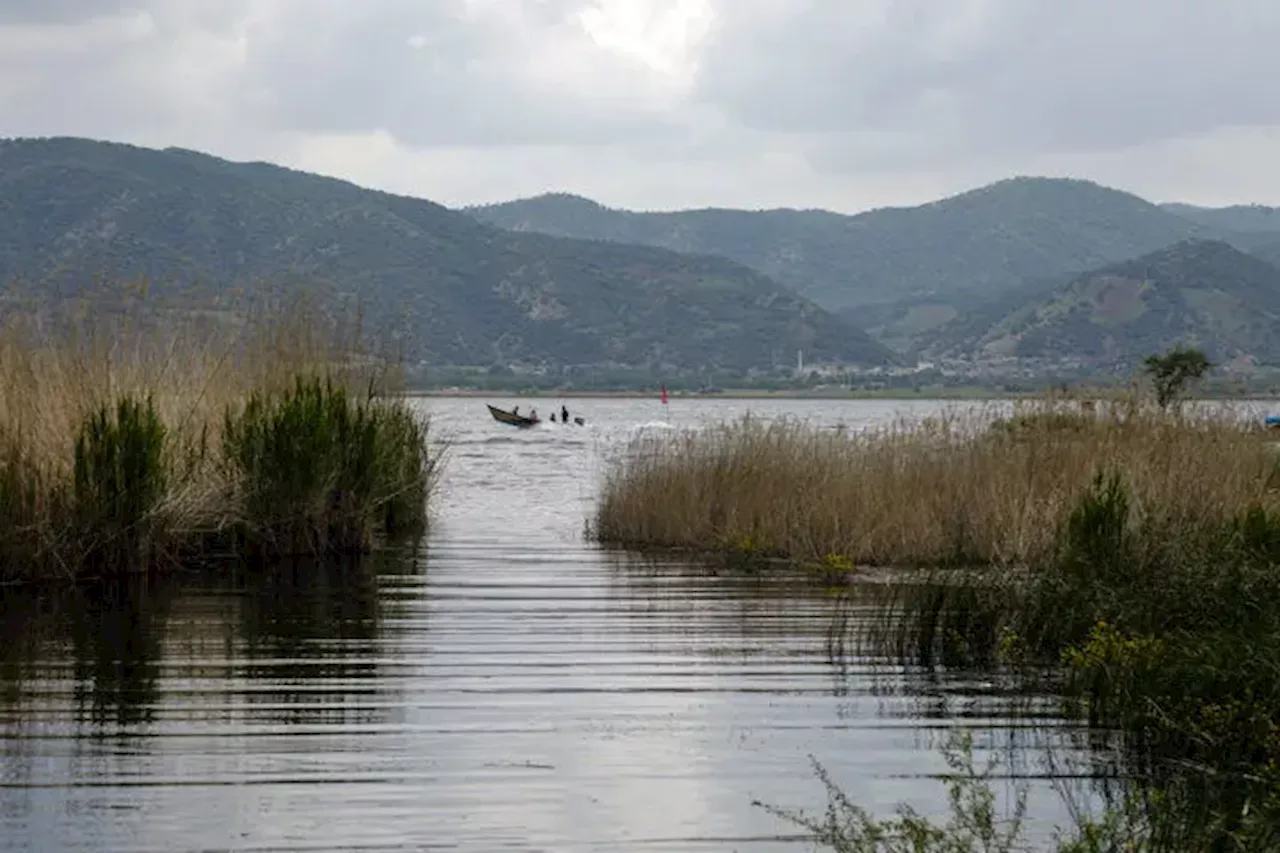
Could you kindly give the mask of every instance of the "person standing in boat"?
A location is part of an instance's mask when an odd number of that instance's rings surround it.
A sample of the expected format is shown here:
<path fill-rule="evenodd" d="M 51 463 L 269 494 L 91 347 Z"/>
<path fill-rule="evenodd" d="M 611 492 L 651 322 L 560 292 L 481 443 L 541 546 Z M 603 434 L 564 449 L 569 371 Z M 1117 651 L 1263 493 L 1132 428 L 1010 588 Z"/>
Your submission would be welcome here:
<path fill-rule="evenodd" d="M 519 406 L 517 405 L 513 407 L 512 412 L 513 415 L 519 415 Z"/>
<path fill-rule="evenodd" d="M 530 410 L 529 419 L 533 421 L 537 421 L 538 419 L 536 408 Z"/>

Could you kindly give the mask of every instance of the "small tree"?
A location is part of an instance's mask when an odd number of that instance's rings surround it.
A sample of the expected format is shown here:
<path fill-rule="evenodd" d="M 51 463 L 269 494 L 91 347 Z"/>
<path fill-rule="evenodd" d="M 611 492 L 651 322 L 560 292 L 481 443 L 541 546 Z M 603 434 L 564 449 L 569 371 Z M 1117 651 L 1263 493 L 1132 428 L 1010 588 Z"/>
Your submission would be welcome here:
<path fill-rule="evenodd" d="M 1211 369 L 1212 365 L 1202 350 L 1179 345 L 1162 355 L 1149 355 L 1143 362 L 1143 370 L 1150 378 L 1155 392 L 1157 404 L 1163 409 L 1179 398 L 1187 385 L 1192 382 L 1200 379 Z"/>

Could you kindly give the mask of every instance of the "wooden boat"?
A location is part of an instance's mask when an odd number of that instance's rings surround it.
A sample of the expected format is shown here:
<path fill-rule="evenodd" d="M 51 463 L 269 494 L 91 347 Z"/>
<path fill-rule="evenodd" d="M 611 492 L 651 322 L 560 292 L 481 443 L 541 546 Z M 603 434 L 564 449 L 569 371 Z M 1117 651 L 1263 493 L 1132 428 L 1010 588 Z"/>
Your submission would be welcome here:
<path fill-rule="evenodd" d="M 486 404 L 489 411 L 493 418 L 497 421 L 522 428 L 527 428 L 541 422 L 537 419 L 516 414 L 515 413 L 499 409 L 491 405 Z"/>

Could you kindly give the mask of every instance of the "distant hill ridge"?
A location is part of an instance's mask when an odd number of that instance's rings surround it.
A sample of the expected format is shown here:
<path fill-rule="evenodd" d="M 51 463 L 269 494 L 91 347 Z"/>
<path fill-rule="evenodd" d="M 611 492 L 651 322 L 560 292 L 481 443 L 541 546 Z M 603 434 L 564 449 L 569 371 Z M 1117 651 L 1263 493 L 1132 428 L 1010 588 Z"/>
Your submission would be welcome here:
<path fill-rule="evenodd" d="M 49 299 L 82 294 L 94 272 L 118 279 L 149 275 L 162 292 L 174 279 L 200 282 L 196 293 L 163 292 L 157 295 L 196 300 L 211 298 L 234 287 L 267 289 L 284 280 L 304 281 L 364 300 L 371 324 L 402 337 L 409 357 L 444 364 L 613 364 L 686 369 L 766 367 L 793 363 L 798 349 L 810 360 L 868 364 L 895 363 L 897 357 L 860 331 L 758 272 L 719 256 L 680 254 L 656 247 L 583 241 L 504 231 L 432 202 L 360 188 L 347 182 L 262 163 L 235 163 L 184 149 L 157 150 L 83 139 L 57 138 L 0 142 L 0 280 L 20 281 Z"/>
<path fill-rule="evenodd" d="M 1176 204 L 1156 205 L 1135 195 L 1085 180 L 1023 176 L 1006 179 L 921 205 L 878 209 L 851 215 L 819 211 L 778 210 L 736 211 L 709 209 L 653 213 L 614 210 L 576 196 L 553 194 L 466 209 L 472 216 L 505 228 L 649 245 L 723 255 L 761 271 L 840 314 L 887 345 L 911 355 L 937 351 L 936 337 L 966 326 L 971 329 L 1014 304 L 1036 298 L 1049 284 L 1121 261 L 1136 258 L 1186 240 L 1220 240 L 1269 260 L 1280 260 L 1280 218 L 1272 208 L 1245 205 L 1217 210 Z"/>
<path fill-rule="evenodd" d="M 833 310 L 896 302 L 908 297 L 994 296 L 1020 286 L 1026 279 L 1085 269 L 1151 251 L 1181 239 L 1217 233 L 1133 195 L 1085 180 L 1015 177 L 919 206 L 886 208 L 850 215 L 817 210 L 729 210 L 713 208 L 644 214 L 612 209 L 588 199 L 560 193 L 465 209 L 476 218 L 509 229 L 661 246 L 679 251 L 709 253 L 731 258 L 773 276 Z"/>
<path fill-rule="evenodd" d="M 940 354 L 978 359 L 1012 357 L 1060 362 L 1077 361 L 1130 368 L 1147 355 L 1177 343 L 1201 347 L 1218 363 L 1240 358 L 1280 366 L 1280 269 L 1224 242 L 1213 240 L 1186 240 L 1135 259 L 1109 265 L 1074 278 L 1036 299 L 1014 307 L 985 328 L 959 323 L 942 329 L 934 349 Z"/>
<path fill-rule="evenodd" d="M 925 358 L 1022 358 L 1110 363 L 1182 340 L 1199 340 L 1226 357 L 1276 361 L 1275 338 L 1260 327 L 1273 318 L 1270 277 L 1280 260 L 1280 213 L 1256 204 L 1215 209 L 1172 203 L 1157 205 L 1125 192 L 1077 179 L 1014 177 L 925 204 L 847 215 L 818 210 L 702 210 L 658 212 L 617 210 L 562 192 L 461 211 L 265 163 L 235 163 L 184 149 L 157 150 L 81 139 L 0 140 L 0 279 L 24 282 L 22 293 L 55 300 L 83 294 L 95 272 L 117 279 L 149 275 L 168 298 L 202 305 L 238 288 L 262 292 L 298 280 L 336 295 L 360 296 L 372 324 L 402 341 L 409 357 L 437 364 L 617 365 L 657 370 L 788 369 L 801 350 L 806 363 L 899 364 Z"/>
<path fill-rule="evenodd" d="M 1162 209 L 1210 228 L 1243 235 L 1262 233 L 1280 236 L 1280 209 L 1257 204 L 1236 205 L 1220 208 L 1212 208 L 1180 203 L 1161 204 Z"/>

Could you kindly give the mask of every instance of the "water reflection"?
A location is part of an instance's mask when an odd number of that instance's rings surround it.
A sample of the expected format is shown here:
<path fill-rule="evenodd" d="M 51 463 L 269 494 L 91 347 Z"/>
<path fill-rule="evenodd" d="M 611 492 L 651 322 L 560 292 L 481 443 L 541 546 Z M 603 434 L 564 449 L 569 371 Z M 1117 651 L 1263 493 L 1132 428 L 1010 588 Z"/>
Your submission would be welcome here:
<path fill-rule="evenodd" d="M 22 723 L 21 706 L 41 699 L 66 698 L 70 705 L 70 718 L 82 735 L 99 736 L 125 732 L 151 722 L 158 702 L 163 633 L 174 595 L 173 585 L 134 579 L 92 585 L 74 590 L 35 590 L 6 589 L 0 599 L 0 629 L 4 641 L 0 661 L 1 692 L 11 710 L 5 716 L 6 722 Z M 59 688 L 68 686 L 67 694 L 59 694 Z"/>
<path fill-rule="evenodd" d="M 143 580 L 95 587 L 73 597 L 65 613 L 71 648 L 74 710 L 73 720 L 96 735 L 128 731 L 153 721 L 159 701 L 159 665 L 166 619 L 174 597 L 173 584 L 149 584 Z"/>
<path fill-rule="evenodd" d="M 377 694 L 385 610 L 395 607 L 395 598 L 380 596 L 381 579 L 416 573 L 415 554 L 390 553 L 358 559 L 288 561 L 267 569 L 242 565 L 221 566 L 207 572 L 161 581 L 131 580 L 67 590 L 6 589 L 0 599 L 0 693 L 6 726 L 28 724 L 64 701 L 78 736 L 140 734 L 157 721 L 167 698 L 213 700 L 234 706 L 237 697 L 245 699 L 244 711 L 255 720 L 288 723 L 366 719 L 359 701 Z"/>
<path fill-rule="evenodd" d="M 133 582 L 57 591 L 6 589 L 0 597 L 0 698 L 0 837 L 22 849 L 176 849 L 193 832 L 203 845 L 230 846 L 256 823 L 257 806 L 228 825 L 215 815 L 244 801 L 245 794 L 210 796 L 209 790 L 267 783 L 339 782 L 373 772 L 386 775 L 376 756 L 361 756 L 361 728 L 401 721 L 404 702 L 388 672 L 387 642 L 402 600 L 385 589 L 411 580 L 425 562 L 420 554 L 390 553 L 356 561 L 297 561 L 270 568 L 228 565 L 158 583 Z M 76 815 L 94 815 L 87 826 Z M 261 792 L 250 798 L 264 805 Z"/>
<path fill-rule="evenodd" d="M 241 652 L 247 661 L 241 669 L 243 677 L 255 686 L 245 691 L 247 717 L 256 721 L 295 724 L 367 723 L 383 720 L 376 698 L 385 692 L 380 682 L 383 619 L 379 569 L 390 574 L 406 572 L 414 563 L 382 556 L 360 561 L 349 559 L 335 561 L 295 560 L 274 567 L 272 571 L 245 577 L 239 591 L 239 628 L 244 644 Z"/>
<path fill-rule="evenodd" d="M 611 557 L 580 541 L 604 445 L 661 416 L 680 423 L 684 402 L 658 414 L 633 401 L 568 402 L 591 417 L 582 432 L 502 432 L 475 401 L 454 401 L 434 413 L 456 442 L 439 501 L 430 554 L 388 555 L 356 565 L 301 565 L 268 573 L 232 565 L 136 597 L 100 603 L 0 592 L 0 839 L 14 849 L 418 849 L 432 846 L 466 850 L 788 850 L 802 847 L 777 838 L 791 830 L 750 802 L 821 808 L 822 794 L 805 757 L 818 756 L 857 801 L 880 813 L 905 800 L 932 814 L 945 808 L 945 790 L 930 776 L 946 769 L 935 749 L 954 722 L 972 728 L 980 752 L 1010 740 L 1031 745 L 1035 728 L 1061 740 L 1077 724 L 1049 704 L 1023 717 L 1006 685 L 980 672 L 906 665 L 845 641 L 876 607 L 875 590 L 842 591 L 765 577 L 722 576 L 694 566 Z M 870 423 L 894 407 L 829 412 L 812 405 L 823 422 Z M 1031 815 L 1050 824 L 1065 820 L 1057 797 L 1035 795 Z"/>
<path fill-rule="evenodd" d="M 744 574 L 668 560 L 611 553 L 612 580 L 629 618 L 626 628 L 649 637 L 654 654 L 669 648 L 672 635 L 682 637 L 682 654 L 728 655 L 750 664 L 740 669 L 751 677 L 751 685 L 776 704 L 778 693 L 793 697 L 783 725 L 751 725 L 752 736 L 761 737 L 765 728 L 789 726 L 804 731 L 882 729 L 888 738 L 904 734 L 914 749 L 937 753 L 957 725 L 972 730 L 977 753 L 998 757 L 1004 770 L 994 778 L 1005 784 L 1029 783 L 1037 785 L 1041 813 L 1056 811 L 1067 824 L 1071 814 L 1095 813 L 1101 803 L 1115 800 L 1116 733 L 1082 726 L 1079 715 L 1054 689 L 1029 689 L 1024 679 L 999 668 L 946 666 L 921 663 L 916 656 L 876 645 L 893 592 L 885 582 L 849 583 L 810 573 L 773 572 Z M 847 778 L 848 757 L 833 745 L 811 753 L 838 776 Z M 804 675 L 821 667 L 827 674 L 822 681 Z M 830 716 L 831 702 L 817 699 L 819 693 L 834 699 L 834 717 Z M 917 780 L 917 774 L 909 771 L 900 778 Z"/>
<path fill-rule="evenodd" d="M 876 606 L 873 590 L 862 593 L 774 576 L 723 576 L 698 566 L 581 553 L 573 563 L 538 549 L 515 565 L 482 546 L 453 546 L 430 567 L 394 556 L 358 564 L 299 562 L 266 573 L 236 566 L 131 594 L 78 594 L 57 604 L 27 602 L 5 626 L 27 640 L 6 646 L 4 676 L 19 681 L 20 712 L 6 713 L 0 830 L 28 840 L 30 848 L 170 848 L 192 835 L 205 847 L 234 847 L 244 837 L 266 846 L 353 846 L 378 825 L 377 843 L 425 842 L 433 831 L 475 844 L 564 849 L 653 846 L 692 849 L 779 845 L 787 828 L 749 804 L 756 798 L 785 805 L 821 805 L 805 755 L 819 757 L 861 802 L 882 810 L 903 799 L 927 806 L 942 795 L 920 777 L 941 770 L 935 750 L 955 720 L 979 730 L 978 749 L 996 750 L 1002 737 L 1026 750 L 1035 726 L 1064 727 L 1054 716 L 1010 719 L 1011 697 L 973 674 L 912 667 L 843 651 L 836 626 L 859 624 Z M 66 816 L 95 814 L 93 832 Z"/>

